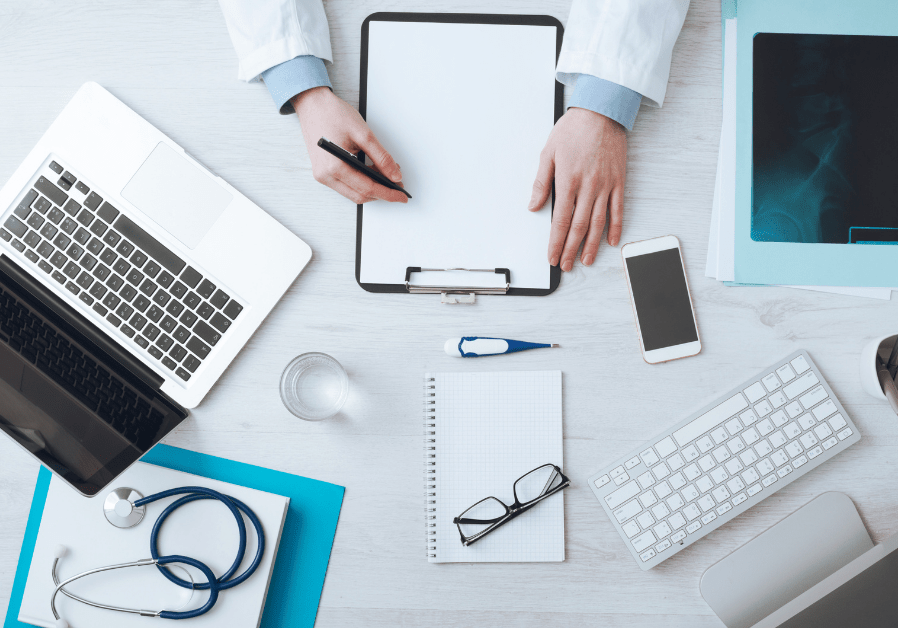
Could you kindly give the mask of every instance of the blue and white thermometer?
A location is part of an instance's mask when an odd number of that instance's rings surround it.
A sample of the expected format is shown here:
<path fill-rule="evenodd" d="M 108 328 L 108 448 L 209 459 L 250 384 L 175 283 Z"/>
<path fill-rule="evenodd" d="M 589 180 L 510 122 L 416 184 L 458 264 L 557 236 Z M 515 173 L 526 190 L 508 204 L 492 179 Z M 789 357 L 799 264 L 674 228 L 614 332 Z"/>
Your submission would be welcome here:
<path fill-rule="evenodd" d="M 534 343 L 508 339 L 475 337 L 464 337 L 448 339 L 443 347 L 448 356 L 466 358 L 505 354 L 540 348 L 556 348 L 561 345 L 555 344 Z"/>

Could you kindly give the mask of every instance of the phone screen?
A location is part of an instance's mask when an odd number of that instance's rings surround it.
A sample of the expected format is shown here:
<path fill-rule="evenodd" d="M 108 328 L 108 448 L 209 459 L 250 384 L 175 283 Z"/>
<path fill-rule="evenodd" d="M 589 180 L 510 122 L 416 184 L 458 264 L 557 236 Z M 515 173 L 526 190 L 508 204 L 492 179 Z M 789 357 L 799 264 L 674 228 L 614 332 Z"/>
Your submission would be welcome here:
<path fill-rule="evenodd" d="M 626 258 L 627 269 L 645 352 L 697 341 L 698 337 L 681 259 L 678 248 L 672 248 L 642 255 Z"/>

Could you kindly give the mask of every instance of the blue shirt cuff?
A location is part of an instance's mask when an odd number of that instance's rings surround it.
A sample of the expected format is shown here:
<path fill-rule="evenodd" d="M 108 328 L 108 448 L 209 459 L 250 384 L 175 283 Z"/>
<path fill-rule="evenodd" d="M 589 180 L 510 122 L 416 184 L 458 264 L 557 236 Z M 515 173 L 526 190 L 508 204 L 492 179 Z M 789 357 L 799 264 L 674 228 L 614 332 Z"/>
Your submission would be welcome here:
<path fill-rule="evenodd" d="M 642 95 L 624 86 L 587 74 L 578 74 L 576 80 L 576 85 L 568 106 L 588 109 L 612 119 L 624 126 L 628 131 L 632 130 L 642 99 Z"/>
<path fill-rule="evenodd" d="M 261 76 L 281 114 L 289 114 L 294 113 L 294 108 L 290 100 L 298 94 L 316 87 L 325 86 L 332 89 L 324 61 L 312 55 L 302 55 L 273 67 L 263 72 Z"/>

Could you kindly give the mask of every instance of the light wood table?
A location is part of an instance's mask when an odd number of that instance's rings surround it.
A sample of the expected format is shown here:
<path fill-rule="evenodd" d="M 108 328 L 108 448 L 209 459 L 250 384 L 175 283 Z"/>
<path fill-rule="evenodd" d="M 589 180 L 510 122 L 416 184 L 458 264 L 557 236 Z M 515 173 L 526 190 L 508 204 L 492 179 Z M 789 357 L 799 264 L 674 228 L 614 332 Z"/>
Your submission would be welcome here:
<path fill-rule="evenodd" d="M 83 81 L 96 80 L 310 244 L 315 254 L 310 264 L 192 417 L 165 441 L 170 444 L 340 484 L 347 490 L 318 615 L 318 626 L 559 626 L 696 627 L 721 625 L 699 595 L 698 580 L 706 568 L 823 491 L 844 491 L 855 501 L 876 542 L 894 533 L 898 516 L 898 418 L 860 390 L 857 374 L 858 353 L 869 337 L 898 330 L 895 306 L 888 302 L 780 288 L 729 288 L 703 277 L 721 117 L 721 30 L 718 0 L 694 0 L 675 51 L 665 108 L 642 108 L 631 136 L 623 241 L 675 234 L 682 243 L 705 350 L 697 357 L 649 367 L 640 358 L 618 250 L 604 245 L 593 268 L 574 267 L 553 296 L 542 298 L 481 298 L 475 307 L 440 306 L 438 296 L 375 295 L 362 291 L 354 280 L 355 206 L 313 180 L 297 118 L 278 116 L 264 87 L 236 80 L 236 61 L 217 2 L 78 0 L 55 4 L 0 1 L 0 182 L 5 182 Z M 864 435 L 860 443 L 651 572 L 640 572 L 585 483 L 588 476 L 759 370 L 798 348 L 807 348 Z M 564 385 L 564 468 L 575 484 L 566 491 L 566 561 L 555 564 L 427 564 L 423 525 L 421 385 L 424 370 L 562 369 Z M 570 0 L 495 0 L 490 6 L 465 0 L 435 2 L 331 0 L 326 5 L 336 62 L 330 70 L 336 93 L 357 104 L 361 21 L 375 11 L 433 11 L 550 14 L 566 23 Z M 330 353 L 347 368 L 353 389 L 340 416 L 318 424 L 297 420 L 282 407 L 276 385 L 288 360 L 308 350 Z M 5 614 L 38 467 L 30 456 L 0 437 L 0 613 Z M 444 339 L 468 333 L 560 342 L 562 349 L 478 361 L 453 360 L 441 352 Z"/>

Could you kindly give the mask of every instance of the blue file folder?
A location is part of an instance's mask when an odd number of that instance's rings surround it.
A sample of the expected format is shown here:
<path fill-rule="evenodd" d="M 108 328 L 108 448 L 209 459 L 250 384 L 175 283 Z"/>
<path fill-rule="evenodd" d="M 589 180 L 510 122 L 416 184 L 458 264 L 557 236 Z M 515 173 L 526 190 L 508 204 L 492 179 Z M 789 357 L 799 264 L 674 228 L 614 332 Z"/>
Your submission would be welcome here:
<path fill-rule="evenodd" d="M 290 503 L 268 592 L 261 628 L 277 628 L 285 626 L 311 628 L 314 624 L 345 491 L 344 487 L 303 477 L 160 444 L 155 447 L 142 458 L 144 462 L 233 484 L 289 497 Z M 30 628 L 17 620 L 52 474 L 42 466 L 38 477 L 15 577 L 4 628 Z"/>

